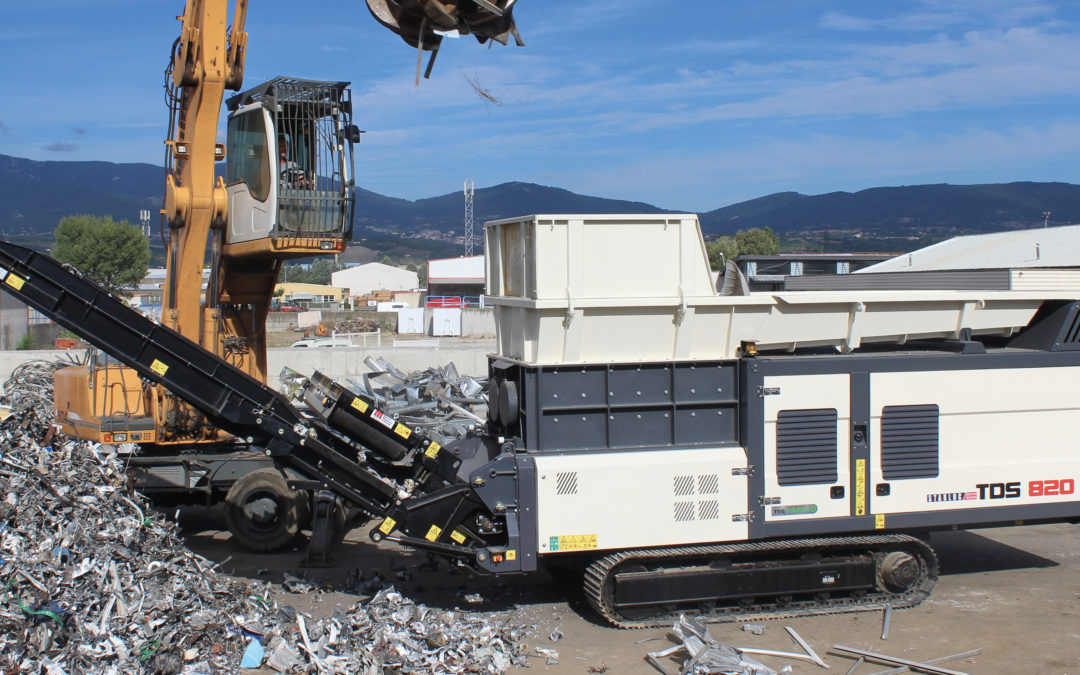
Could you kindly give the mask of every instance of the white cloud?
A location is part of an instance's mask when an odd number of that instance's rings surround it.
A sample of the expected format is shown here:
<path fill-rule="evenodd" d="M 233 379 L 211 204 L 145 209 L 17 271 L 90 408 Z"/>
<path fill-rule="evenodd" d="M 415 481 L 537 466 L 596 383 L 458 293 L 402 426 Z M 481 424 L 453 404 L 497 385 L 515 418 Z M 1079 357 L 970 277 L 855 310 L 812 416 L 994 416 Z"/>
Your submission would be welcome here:
<path fill-rule="evenodd" d="M 955 175 L 973 176 L 964 182 L 1069 179 L 1067 175 L 1045 175 L 1051 166 L 1066 166 L 1080 149 L 1080 123 L 1068 122 L 1041 127 L 1019 126 L 1003 130 L 980 129 L 962 133 L 929 135 L 899 132 L 891 137 L 818 134 L 796 139 L 761 140 L 735 148 L 704 148 L 699 152 L 677 152 L 651 156 L 646 160 L 630 162 L 577 177 L 578 190 L 613 197 L 640 199 L 671 208 L 687 208 L 704 211 L 783 190 L 794 190 L 809 194 L 840 190 L 855 190 L 884 185 L 950 182 Z M 664 178 L 673 175 L 680 176 L 677 186 Z"/>

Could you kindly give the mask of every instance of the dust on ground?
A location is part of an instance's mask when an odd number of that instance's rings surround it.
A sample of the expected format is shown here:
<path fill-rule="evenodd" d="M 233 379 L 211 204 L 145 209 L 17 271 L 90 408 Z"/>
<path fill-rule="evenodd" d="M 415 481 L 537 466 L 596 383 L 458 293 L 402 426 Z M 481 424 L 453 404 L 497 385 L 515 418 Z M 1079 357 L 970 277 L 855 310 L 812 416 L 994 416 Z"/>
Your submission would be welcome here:
<path fill-rule="evenodd" d="M 760 636 L 741 630 L 740 624 L 712 624 L 709 632 L 720 642 L 737 646 L 793 652 L 801 651 L 783 628 L 791 625 L 834 670 L 845 674 L 855 661 L 828 651 L 835 643 L 920 662 L 981 647 L 982 655 L 941 666 L 966 673 L 1064 675 L 1080 673 L 1080 526 L 1065 524 L 934 533 L 930 542 L 939 555 L 942 575 L 930 599 L 917 608 L 893 612 L 887 641 L 881 639 L 883 615 L 881 611 L 763 622 L 767 630 Z M 183 509 L 179 519 L 192 550 L 220 563 L 224 572 L 240 578 L 279 582 L 284 572 L 305 577 L 325 589 L 325 593 L 289 594 L 288 603 L 319 618 L 365 597 L 339 589 L 355 586 L 355 578 L 387 582 L 418 602 L 437 608 L 490 612 L 494 621 L 515 621 L 533 627 L 525 641 L 534 655 L 537 647 L 557 650 L 559 664 L 547 665 L 545 656 L 532 656 L 530 672 L 587 673 L 607 668 L 606 673 L 655 673 L 643 656 L 671 645 L 665 629 L 619 630 L 604 624 L 591 612 L 577 588 L 561 584 L 543 572 L 530 576 L 494 578 L 478 576 L 390 543 L 372 544 L 365 528 L 352 531 L 334 553 L 337 564 L 334 568 L 301 568 L 302 549 L 270 554 L 249 554 L 233 544 L 217 509 Z M 789 662 L 795 674 L 821 671 L 815 664 L 762 656 L 757 658 L 777 669 Z M 867 675 L 887 670 L 887 666 L 863 663 L 853 675 Z M 677 662 L 665 663 L 670 673 L 679 671 Z"/>

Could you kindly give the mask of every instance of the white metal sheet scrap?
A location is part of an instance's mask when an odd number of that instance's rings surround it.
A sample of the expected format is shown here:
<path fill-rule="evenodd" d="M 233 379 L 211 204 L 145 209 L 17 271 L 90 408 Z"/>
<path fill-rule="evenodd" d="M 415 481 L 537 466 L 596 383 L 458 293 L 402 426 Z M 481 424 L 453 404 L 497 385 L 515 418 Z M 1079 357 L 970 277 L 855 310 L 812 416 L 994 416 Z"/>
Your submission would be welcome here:
<path fill-rule="evenodd" d="M 211 562 L 187 549 L 174 524 L 149 508 L 145 498 L 129 489 L 116 454 L 109 447 L 66 439 L 52 431 L 51 377 L 53 365 L 41 363 L 17 370 L 4 386 L 4 402 L 13 412 L 0 426 L 0 672 L 67 673 L 233 673 L 244 667 L 268 667 L 283 672 L 355 673 L 503 673 L 512 666 L 529 665 L 521 641 L 528 628 L 475 614 L 426 608 L 389 588 L 326 619 L 314 620 L 277 603 L 271 583 L 244 583 L 218 573 Z"/>

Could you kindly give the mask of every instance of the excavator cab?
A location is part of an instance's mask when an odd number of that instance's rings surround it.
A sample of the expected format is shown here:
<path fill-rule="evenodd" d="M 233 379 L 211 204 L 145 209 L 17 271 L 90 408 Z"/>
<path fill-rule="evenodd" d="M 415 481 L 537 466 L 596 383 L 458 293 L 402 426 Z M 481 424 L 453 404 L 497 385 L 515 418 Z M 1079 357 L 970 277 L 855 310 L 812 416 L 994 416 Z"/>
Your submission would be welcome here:
<path fill-rule="evenodd" d="M 351 233 L 353 209 L 353 144 L 358 142 L 360 132 L 351 122 L 351 93 L 346 82 L 327 82 L 278 77 L 228 99 L 226 179 L 229 209 L 224 253 L 232 257 L 272 253 L 281 256 L 300 256 L 341 251 Z"/>

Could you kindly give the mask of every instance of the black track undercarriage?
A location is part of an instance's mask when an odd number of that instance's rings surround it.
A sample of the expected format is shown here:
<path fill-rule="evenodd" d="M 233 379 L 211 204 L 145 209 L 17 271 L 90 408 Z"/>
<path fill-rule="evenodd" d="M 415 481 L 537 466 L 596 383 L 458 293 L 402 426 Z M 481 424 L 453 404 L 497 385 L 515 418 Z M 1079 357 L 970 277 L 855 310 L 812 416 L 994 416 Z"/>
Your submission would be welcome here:
<path fill-rule="evenodd" d="M 821 538 L 624 551 L 607 555 L 592 562 L 584 571 L 584 590 L 589 603 L 606 621 L 623 628 L 670 626 L 680 614 L 693 614 L 712 622 L 771 619 L 879 609 L 889 605 L 897 609 L 915 606 L 928 597 L 937 580 L 938 564 L 933 550 L 919 539 L 905 535 L 872 535 L 857 537 Z"/>

